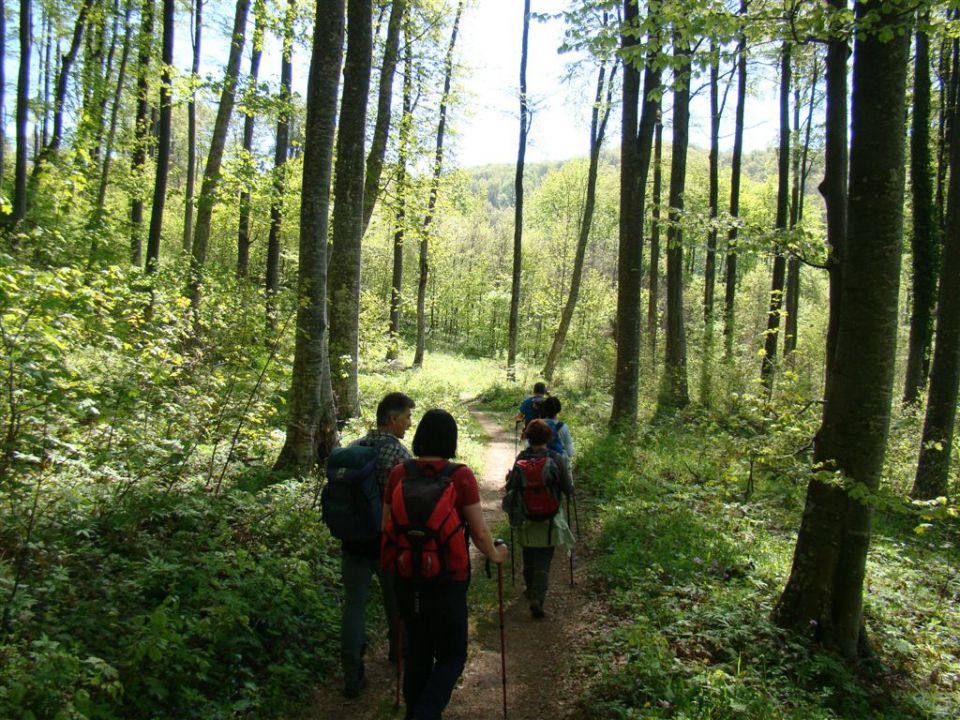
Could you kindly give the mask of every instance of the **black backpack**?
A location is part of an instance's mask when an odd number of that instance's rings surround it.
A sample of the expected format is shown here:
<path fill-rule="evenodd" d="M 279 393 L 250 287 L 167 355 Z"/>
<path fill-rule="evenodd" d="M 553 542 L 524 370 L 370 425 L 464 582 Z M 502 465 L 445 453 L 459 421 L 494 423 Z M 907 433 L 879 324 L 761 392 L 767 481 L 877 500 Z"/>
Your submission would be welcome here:
<path fill-rule="evenodd" d="M 353 445 L 332 450 L 328 459 L 326 469 L 327 482 L 321 494 L 321 511 L 323 520 L 335 538 L 348 542 L 366 542 L 378 539 L 382 518 L 382 498 L 377 476 L 378 449 L 385 443 L 381 442 L 373 446 Z"/>

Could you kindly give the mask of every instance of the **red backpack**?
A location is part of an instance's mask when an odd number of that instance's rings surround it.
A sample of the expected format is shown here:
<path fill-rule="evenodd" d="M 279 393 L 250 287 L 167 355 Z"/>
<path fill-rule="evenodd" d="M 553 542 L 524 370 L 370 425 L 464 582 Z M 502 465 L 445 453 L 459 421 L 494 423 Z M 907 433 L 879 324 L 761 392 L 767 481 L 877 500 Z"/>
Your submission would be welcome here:
<path fill-rule="evenodd" d="M 448 462 L 439 472 L 431 465 L 421 467 L 414 459 L 404 462 L 404 476 L 396 485 L 390 498 L 391 512 L 385 522 L 381 551 L 381 564 L 401 577 L 426 580 L 455 575 L 468 570 L 469 562 L 465 525 L 456 508 L 457 494 L 451 475 L 463 465 Z"/>
<path fill-rule="evenodd" d="M 559 494 L 548 480 L 555 480 L 555 468 L 549 468 L 549 464 L 556 462 L 547 454 L 517 459 L 512 472 L 511 485 L 521 490 L 523 513 L 527 519 L 536 521 L 552 519 L 558 512 L 560 508 Z"/>

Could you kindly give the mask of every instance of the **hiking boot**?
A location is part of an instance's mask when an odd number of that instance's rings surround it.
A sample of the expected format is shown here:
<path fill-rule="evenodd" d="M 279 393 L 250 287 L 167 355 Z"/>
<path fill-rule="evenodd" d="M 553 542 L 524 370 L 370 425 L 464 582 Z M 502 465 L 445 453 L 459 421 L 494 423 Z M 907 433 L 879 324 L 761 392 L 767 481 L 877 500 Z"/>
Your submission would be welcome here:
<path fill-rule="evenodd" d="M 545 616 L 541 601 L 535 600 L 530 603 L 529 609 L 530 608 L 531 616 L 535 619 L 543 619 Z"/>

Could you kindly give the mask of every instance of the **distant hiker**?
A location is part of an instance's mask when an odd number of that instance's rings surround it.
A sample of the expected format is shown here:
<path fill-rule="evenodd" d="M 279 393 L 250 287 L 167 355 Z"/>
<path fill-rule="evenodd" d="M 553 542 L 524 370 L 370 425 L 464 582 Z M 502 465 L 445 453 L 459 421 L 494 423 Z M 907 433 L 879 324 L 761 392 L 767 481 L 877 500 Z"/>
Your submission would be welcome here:
<path fill-rule="evenodd" d="M 377 428 L 344 448 L 333 452 L 328 462 L 328 488 L 336 489 L 338 474 L 353 481 L 353 490 L 366 485 L 360 496 L 350 495 L 343 499 L 342 508 L 334 509 L 333 501 L 323 498 L 324 516 L 335 535 L 342 538 L 342 560 L 341 569 L 344 592 L 341 631 L 341 659 L 344 676 L 344 694 L 351 698 L 358 696 L 367 683 L 364 664 L 366 642 L 365 631 L 365 608 L 372 577 L 376 575 L 379 581 L 389 630 L 389 659 L 396 659 L 397 608 L 393 577 L 379 562 L 380 544 L 380 520 L 382 516 L 382 499 L 392 467 L 413 457 L 400 441 L 411 424 L 411 411 L 415 406 L 414 400 L 402 393 L 396 392 L 384 396 L 377 408 Z M 360 506 L 366 509 L 368 501 L 371 513 L 377 514 L 372 533 L 355 530 L 368 522 L 368 517 L 356 518 L 349 516 Z M 346 523 L 346 527 L 339 533 L 333 527 L 336 522 Z M 359 537 L 350 537 L 350 531 L 359 532 Z"/>
<path fill-rule="evenodd" d="M 547 396 L 547 390 L 544 382 L 536 382 L 533 388 L 533 395 L 528 397 L 520 403 L 519 410 L 516 417 L 516 422 L 519 423 L 524 427 L 532 420 L 541 417 L 541 407 Z"/>
<path fill-rule="evenodd" d="M 477 480 L 468 466 L 449 462 L 457 451 L 457 424 L 445 410 L 433 409 L 424 414 L 413 439 L 413 450 L 418 459 L 405 462 L 391 471 L 383 508 L 383 541 L 381 557 L 384 566 L 396 572 L 397 601 L 404 628 L 405 672 L 403 692 L 406 709 L 405 720 L 439 720 L 464 667 L 467 654 L 467 593 L 470 577 L 469 540 L 473 541 L 483 554 L 497 564 L 507 559 L 507 547 L 495 545 L 482 513 Z"/>
<path fill-rule="evenodd" d="M 562 403 L 555 395 L 545 399 L 542 406 L 542 416 L 555 435 L 548 446 L 552 450 L 561 453 L 571 462 L 575 452 L 572 436 L 569 427 L 565 422 L 558 420 L 558 416 L 562 409 Z"/>
<path fill-rule="evenodd" d="M 530 603 L 530 613 L 536 619 L 543 618 L 551 564 L 555 547 L 561 545 L 571 552 L 574 540 L 562 507 L 561 494 L 572 495 L 573 487 L 568 461 L 563 455 L 547 448 L 554 435 L 546 420 L 534 419 L 526 428 L 526 434 L 531 446 L 519 453 L 507 480 L 507 493 L 503 501 L 503 508 L 522 548 L 523 563 L 524 595 Z"/>

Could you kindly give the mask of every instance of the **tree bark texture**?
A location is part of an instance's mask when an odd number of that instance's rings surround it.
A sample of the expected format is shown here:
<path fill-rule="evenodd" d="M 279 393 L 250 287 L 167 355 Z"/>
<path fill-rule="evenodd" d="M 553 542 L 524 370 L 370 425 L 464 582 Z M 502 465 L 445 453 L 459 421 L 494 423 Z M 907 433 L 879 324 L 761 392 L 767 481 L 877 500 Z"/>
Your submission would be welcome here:
<path fill-rule="evenodd" d="M 271 217 L 267 248 L 265 280 L 266 313 L 268 330 L 274 330 L 276 318 L 275 299 L 280 287 L 281 230 L 284 210 L 283 199 L 286 186 L 287 169 L 286 165 L 289 154 L 290 114 L 291 110 L 290 105 L 292 94 L 292 58 L 296 15 L 297 9 L 296 0 L 288 0 L 286 17 L 284 23 L 283 55 L 281 61 L 280 109 L 277 122 L 274 159 L 273 192 L 271 203 Z"/>
<path fill-rule="evenodd" d="M 249 188 L 249 177 L 239 197 L 239 211 L 236 273 L 238 278 L 246 277 L 249 270 L 249 257 L 251 241 L 250 230 L 251 194 Z M 245 103 L 252 106 L 256 97 L 262 53 L 266 9 L 262 3 L 254 2 L 255 26 L 251 47 L 251 59 Z M 254 165 L 252 161 L 252 150 L 256 113 L 254 107 L 245 107 L 244 114 L 242 145 L 245 156 L 250 162 L 250 168 Z"/>
<path fill-rule="evenodd" d="M 347 45 L 341 106 L 341 115 L 337 138 L 331 249 L 328 272 L 329 314 L 329 339 L 331 375 L 339 418 L 343 420 L 359 415 L 358 374 L 360 281 L 366 114 L 372 63 L 372 0 L 347 0 Z"/>
<path fill-rule="evenodd" d="M 392 89 L 398 56 L 400 33 L 406 8 L 406 0 L 393 0 L 389 17 L 379 79 L 377 114 L 369 152 L 367 156 L 364 189 L 362 234 L 366 233 L 380 190 L 380 184 L 391 120 Z"/>
<path fill-rule="evenodd" d="M 14 199 L 10 223 L 15 227 L 26 218 L 27 202 L 27 175 L 29 100 L 29 87 L 32 32 L 31 0 L 20 0 L 19 36 L 20 58 L 18 76 L 16 118 L 16 149 Z"/>
<path fill-rule="evenodd" d="M 543 375 L 546 380 L 551 381 L 561 354 L 575 309 L 579 294 L 586 251 L 592 224 L 596 198 L 596 189 L 600 152 L 604 138 L 611 107 L 612 82 L 616 67 L 611 70 L 609 83 L 606 79 L 606 64 L 601 64 L 598 74 L 595 98 L 591 116 L 590 149 L 586 194 L 583 207 L 570 283 L 569 293 L 561 315 L 560 322 L 552 342 L 545 364 Z"/>
<path fill-rule="evenodd" d="M 947 207 L 940 286 L 937 301 L 936 338 L 920 454 L 912 495 L 918 498 L 928 499 L 947 494 L 949 469 L 958 391 L 960 384 L 960 138 L 955 131 L 950 140 L 950 181 L 946 199 Z M 958 109 L 955 105 L 952 109 L 954 128 L 960 118 Z"/>
<path fill-rule="evenodd" d="M 149 103 L 149 69 L 152 53 L 154 10 L 154 0 L 143 0 L 141 7 L 141 23 L 138 43 L 137 76 L 137 101 L 134 128 L 134 145 L 131 158 L 132 192 L 130 217 L 131 249 L 131 264 L 140 265 L 142 261 L 142 233 L 144 206 L 143 189 L 145 184 L 144 171 L 150 134 Z"/>
<path fill-rule="evenodd" d="M 663 141 L 662 106 L 655 127 L 652 199 L 650 253 L 648 279 L 647 337 L 650 359 L 650 368 L 655 372 L 657 364 L 657 342 L 659 327 L 659 298 L 660 230 L 662 187 L 662 155 Z"/>
<path fill-rule="evenodd" d="M 681 224 L 686 180 L 686 160 L 689 136 L 690 66 L 690 52 L 688 40 L 675 33 L 674 40 L 674 65 L 677 75 L 675 82 L 673 116 L 673 132 L 669 202 L 670 222 L 667 233 L 666 301 L 666 321 L 664 367 L 658 397 L 658 411 L 666 411 L 686 406 L 689 402 L 683 292 L 683 240 Z"/>
<path fill-rule="evenodd" d="M 193 55 L 191 69 L 191 89 L 187 105 L 188 120 L 187 129 L 187 157 L 186 180 L 184 207 L 184 222 L 182 244 L 184 252 L 191 253 L 194 227 L 194 199 L 197 155 L 196 85 L 199 81 L 199 70 L 201 53 L 202 33 L 202 13 L 204 0 L 194 0 L 193 33 L 192 37 Z"/>
<path fill-rule="evenodd" d="M 463 0 L 459 1 L 445 58 L 444 83 L 441 97 L 433 166 L 433 170 L 427 207 L 420 233 L 418 293 L 417 291 L 417 322 L 416 343 L 413 367 L 422 367 L 425 350 L 426 326 L 425 304 L 429 269 L 429 248 L 430 230 L 439 190 L 439 184 L 443 166 L 445 132 L 453 69 L 453 59 L 460 22 L 464 6 Z"/>
<path fill-rule="evenodd" d="M 719 213 L 719 138 L 721 114 L 719 87 L 720 52 L 715 39 L 711 42 L 710 85 L 710 148 L 708 161 L 709 173 L 708 201 L 711 224 L 708 231 L 704 270 L 704 295 L 703 302 L 704 324 L 704 342 L 701 366 L 700 398 L 702 404 L 706 406 L 710 404 L 712 393 L 712 369 L 714 337 L 714 320 L 717 232 L 715 223 Z"/>
<path fill-rule="evenodd" d="M 890 27 L 898 21 L 883 12 L 880 0 L 869 0 L 855 8 L 858 24 L 868 13 L 878 18 L 868 32 L 860 29 L 855 43 L 848 227 L 844 256 L 837 339 L 821 427 L 815 440 L 814 461 L 825 471 L 838 471 L 845 479 L 845 486 L 815 478 L 810 482 L 790 577 L 775 610 L 775 618 L 781 625 L 808 632 L 849 661 L 857 658 L 863 648 L 863 585 L 873 510 L 861 499 L 878 488 L 889 424 L 894 375 L 902 230 L 904 143 L 903 126 L 909 35 Z M 892 40 L 880 41 L 878 33 L 893 29 Z"/>
<path fill-rule="evenodd" d="M 773 385 L 784 295 L 786 262 L 781 236 L 788 226 L 790 162 L 790 117 L 789 110 L 791 75 L 791 46 L 786 42 L 782 46 L 781 59 L 780 107 L 780 138 L 778 164 L 778 182 L 776 224 L 777 237 L 775 241 L 771 287 L 761 371 L 761 380 L 769 393 Z"/>
<path fill-rule="evenodd" d="M 148 235 L 145 270 L 149 273 L 155 272 L 159 265 L 159 255 L 170 158 L 172 114 L 172 81 L 174 38 L 174 16 L 175 0 L 163 0 L 162 6 L 163 18 L 162 61 L 160 91 L 160 112 L 156 169 L 150 228 Z"/>
<path fill-rule="evenodd" d="M 738 84 L 733 147 L 732 151 L 730 197 L 730 214 L 734 221 L 739 220 L 745 107 L 746 99 L 747 65 L 746 32 L 745 26 L 740 27 L 737 54 L 737 72 Z M 725 277 L 724 328 L 724 355 L 727 362 L 732 361 L 735 329 L 735 310 L 737 271 L 737 254 L 738 226 L 735 222 L 728 232 Z M 739 13 L 742 18 L 747 13 L 747 0 L 741 0 Z"/>
<path fill-rule="evenodd" d="M 510 380 L 514 379 L 519 329 L 519 312 L 521 285 L 522 251 L 523 195 L 523 177 L 527 138 L 530 122 L 528 112 L 526 71 L 527 67 L 530 12 L 530 0 L 524 0 L 524 9 L 520 69 L 520 127 L 515 179 L 515 201 L 514 224 L 513 263 L 509 325 L 507 367 L 507 375 Z"/>
<path fill-rule="evenodd" d="M 937 285 L 939 233 L 934 212 L 934 183 L 930 136 L 931 93 L 929 59 L 929 36 L 922 29 L 915 34 L 915 48 L 912 114 L 910 143 L 910 180 L 912 199 L 912 231 L 911 244 L 912 268 L 912 306 L 903 399 L 905 404 L 915 403 L 919 398 L 930 371 L 930 350 L 933 336 L 934 306 Z"/>
<path fill-rule="evenodd" d="M 275 469 L 307 475 L 337 442 L 336 414 L 331 385 L 327 346 L 326 293 L 328 212 L 340 71 L 344 37 L 344 0 L 317 0 L 316 4 L 311 61 L 306 95 L 307 113 L 304 131 L 304 160 L 301 198 L 296 335 L 286 440 L 275 464 Z"/>
<path fill-rule="evenodd" d="M 202 296 L 202 276 L 207 254 L 212 222 L 212 217 L 230 120 L 234 107 L 240 62 L 245 41 L 245 32 L 250 0 L 237 0 L 232 33 L 232 40 L 221 95 L 202 181 L 200 194 L 197 200 L 197 214 L 192 249 L 190 286 L 188 292 L 195 321 L 197 320 Z"/>

